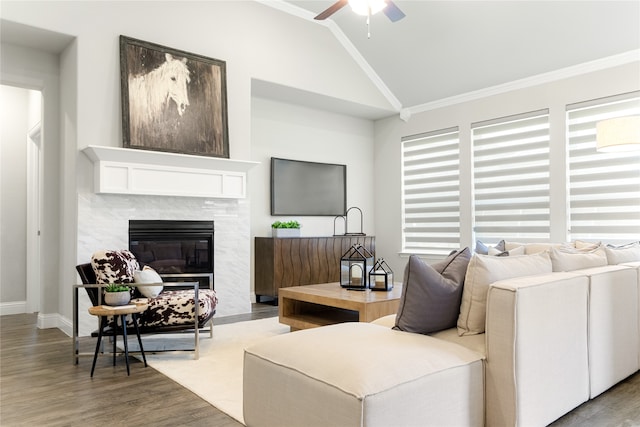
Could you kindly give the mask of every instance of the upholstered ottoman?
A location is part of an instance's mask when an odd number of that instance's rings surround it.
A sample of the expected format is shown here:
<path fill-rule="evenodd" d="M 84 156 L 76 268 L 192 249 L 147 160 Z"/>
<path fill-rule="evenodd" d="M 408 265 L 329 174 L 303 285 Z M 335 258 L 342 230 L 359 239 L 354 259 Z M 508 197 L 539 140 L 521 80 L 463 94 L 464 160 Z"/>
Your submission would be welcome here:
<path fill-rule="evenodd" d="M 423 335 L 398 331 L 369 323 L 344 323 L 272 337 L 247 349 L 244 356 L 244 421 L 247 426 L 303 426 L 307 427 L 316 426 L 482 426 L 484 422 L 484 393 L 482 355 L 458 345 Z"/>

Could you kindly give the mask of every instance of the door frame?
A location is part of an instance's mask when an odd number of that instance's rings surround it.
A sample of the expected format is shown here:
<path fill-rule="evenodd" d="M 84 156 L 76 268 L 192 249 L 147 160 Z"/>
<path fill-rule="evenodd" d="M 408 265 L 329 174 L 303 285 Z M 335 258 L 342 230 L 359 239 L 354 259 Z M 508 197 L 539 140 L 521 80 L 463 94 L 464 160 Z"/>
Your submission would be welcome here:
<path fill-rule="evenodd" d="M 26 275 L 26 305 L 25 309 L 27 313 L 39 312 L 41 308 L 41 251 L 40 247 L 41 213 L 42 165 L 41 155 L 42 143 L 42 129 L 41 120 L 28 132 L 27 139 L 27 205 L 26 209 L 27 215 L 27 255 L 26 264 L 27 268 Z M 41 102 L 41 118 L 43 107 Z"/>

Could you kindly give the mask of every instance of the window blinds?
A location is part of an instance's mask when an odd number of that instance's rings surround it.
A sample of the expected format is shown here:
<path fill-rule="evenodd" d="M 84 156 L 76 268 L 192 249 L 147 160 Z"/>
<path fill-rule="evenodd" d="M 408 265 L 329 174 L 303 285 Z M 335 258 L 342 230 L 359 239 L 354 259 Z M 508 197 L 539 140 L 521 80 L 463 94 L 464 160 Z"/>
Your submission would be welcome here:
<path fill-rule="evenodd" d="M 548 109 L 516 116 L 472 124 L 474 213 L 474 230 L 476 239 L 490 243 L 495 243 L 502 239 L 521 242 L 533 242 L 550 241 L 549 122 Z"/>
<path fill-rule="evenodd" d="M 633 93 L 567 106 L 569 206 L 569 239 L 619 243 L 640 240 L 640 152 L 604 153 L 596 151 L 596 123 L 600 120 L 631 115 L 640 115 L 640 92 Z"/>
<path fill-rule="evenodd" d="M 402 138 L 403 180 L 403 251 L 429 255 L 448 255 L 451 251 L 459 248 L 460 241 L 459 138 L 458 127 L 435 132 L 416 135 Z"/>

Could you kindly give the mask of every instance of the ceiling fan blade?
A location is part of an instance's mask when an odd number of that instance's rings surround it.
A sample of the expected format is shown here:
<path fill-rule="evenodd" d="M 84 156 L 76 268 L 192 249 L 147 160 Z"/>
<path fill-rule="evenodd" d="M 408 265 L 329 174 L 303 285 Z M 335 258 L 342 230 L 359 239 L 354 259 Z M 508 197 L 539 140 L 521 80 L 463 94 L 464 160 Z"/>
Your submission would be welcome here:
<path fill-rule="evenodd" d="M 405 17 L 406 15 L 390 0 L 387 1 L 387 5 L 383 10 L 384 14 L 393 22 L 395 22 Z"/>
<path fill-rule="evenodd" d="M 329 17 L 336 12 L 348 4 L 348 0 L 338 0 L 337 2 L 332 5 L 324 11 L 317 15 L 314 19 L 317 20 L 323 20 Z"/>

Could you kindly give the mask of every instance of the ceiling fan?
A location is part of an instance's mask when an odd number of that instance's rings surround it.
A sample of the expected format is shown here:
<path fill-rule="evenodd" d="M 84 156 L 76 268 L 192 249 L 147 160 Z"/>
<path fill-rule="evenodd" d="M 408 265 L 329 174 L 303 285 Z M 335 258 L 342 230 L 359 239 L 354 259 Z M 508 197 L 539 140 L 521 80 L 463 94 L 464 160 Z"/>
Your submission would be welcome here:
<path fill-rule="evenodd" d="M 324 11 L 317 15 L 314 19 L 319 20 L 325 20 L 346 5 L 349 4 L 355 13 L 368 17 L 382 11 L 393 23 L 405 17 L 405 14 L 394 4 L 392 0 L 339 0 Z"/>

